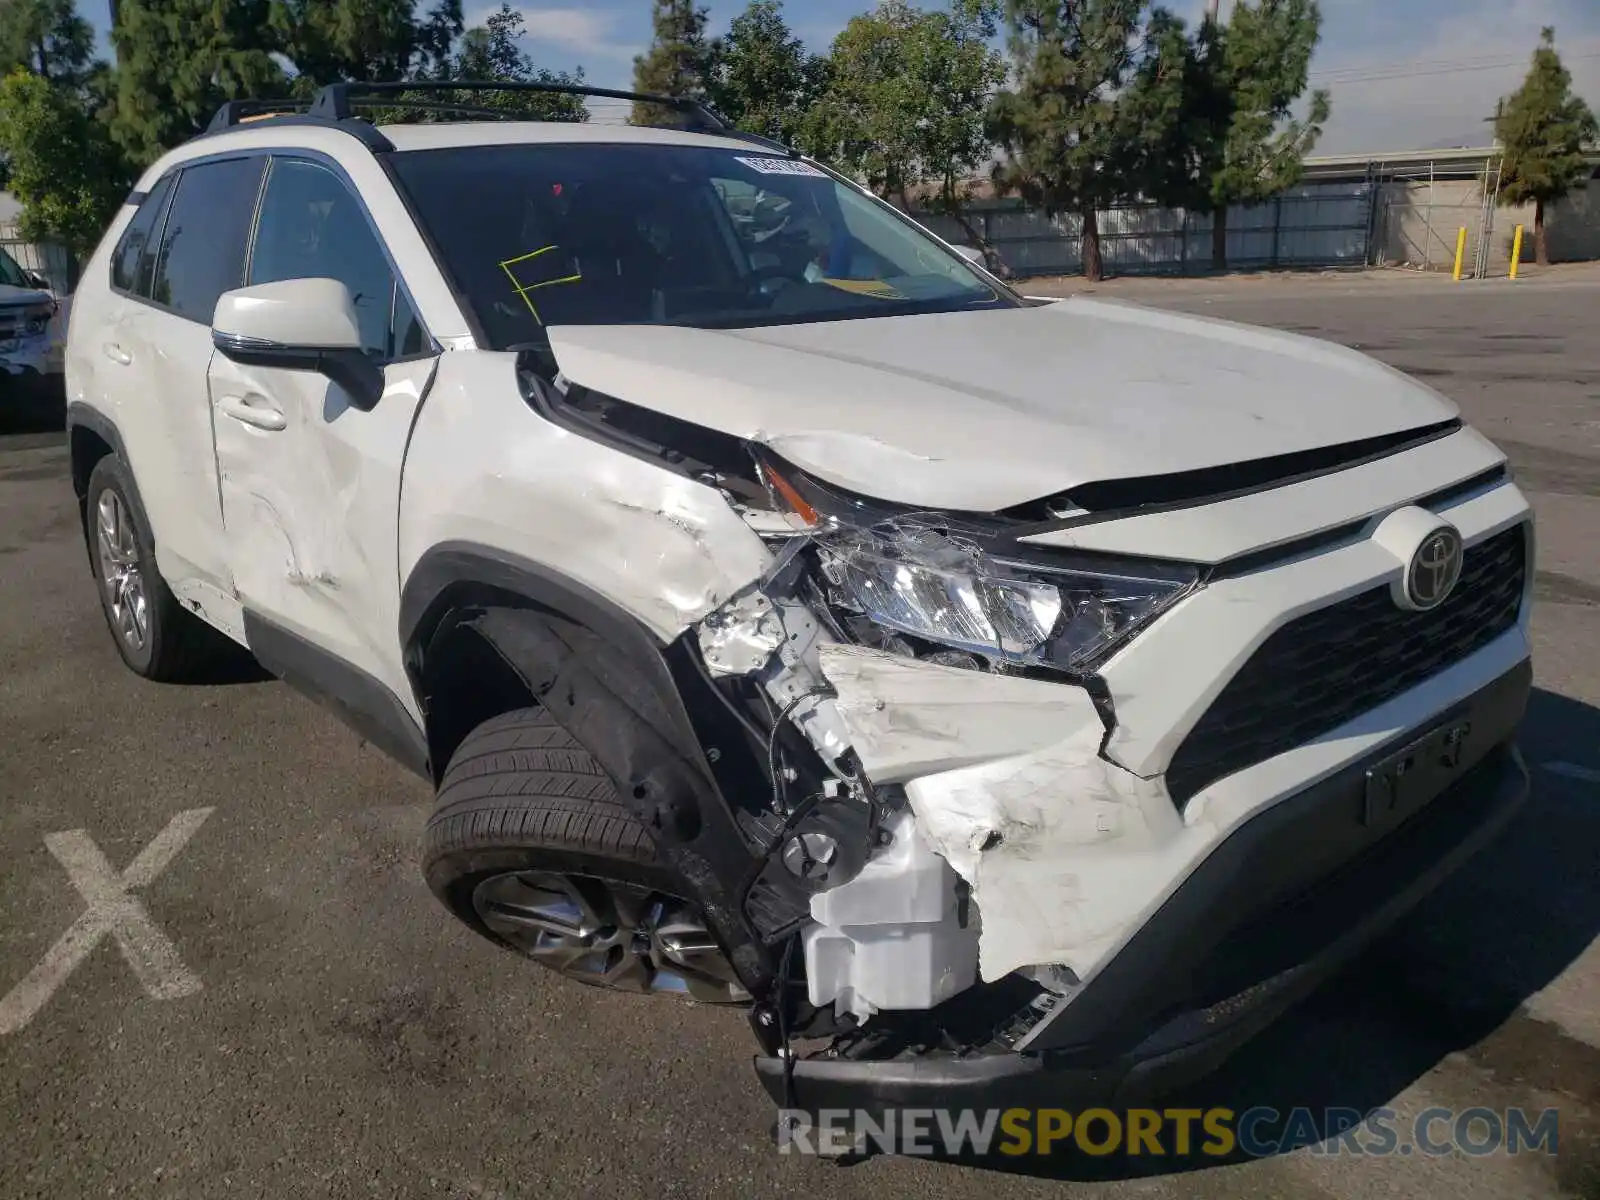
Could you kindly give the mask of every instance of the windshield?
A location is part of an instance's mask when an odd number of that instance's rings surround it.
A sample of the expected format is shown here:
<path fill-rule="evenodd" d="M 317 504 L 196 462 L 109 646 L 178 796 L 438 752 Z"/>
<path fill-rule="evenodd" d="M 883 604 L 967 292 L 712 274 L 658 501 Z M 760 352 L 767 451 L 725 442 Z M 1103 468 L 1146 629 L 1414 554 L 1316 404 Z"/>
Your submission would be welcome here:
<path fill-rule="evenodd" d="M 34 285 L 29 281 L 24 271 L 5 249 L 0 249 L 0 285 L 29 289 L 33 289 Z"/>
<path fill-rule="evenodd" d="M 630 144 L 525 144 L 404 152 L 392 156 L 394 173 L 493 349 L 543 347 L 549 325 L 645 323 L 728 328 L 1017 305 L 1019 301 L 903 217 L 808 163 L 761 150 Z"/>

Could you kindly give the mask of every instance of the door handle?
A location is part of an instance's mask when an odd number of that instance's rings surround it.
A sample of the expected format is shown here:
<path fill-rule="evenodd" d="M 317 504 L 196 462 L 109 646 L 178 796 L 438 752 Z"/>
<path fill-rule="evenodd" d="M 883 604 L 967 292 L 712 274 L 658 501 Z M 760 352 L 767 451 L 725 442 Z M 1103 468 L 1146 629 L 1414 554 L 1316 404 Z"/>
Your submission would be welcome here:
<path fill-rule="evenodd" d="M 133 361 L 132 356 L 118 344 L 111 342 L 103 343 L 103 350 L 107 358 L 120 365 L 130 365 Z"/>
<path fill-rule="evenodd" d="M 218 407 L 222 413 L 244 424 L 266 431 L 276 432 L 286 428 L 286 417 L 281 410 L 263 397 L 255 397 L 256 403 L 244 397 L 233 395 L 225 395 L 218 401 Z"/>

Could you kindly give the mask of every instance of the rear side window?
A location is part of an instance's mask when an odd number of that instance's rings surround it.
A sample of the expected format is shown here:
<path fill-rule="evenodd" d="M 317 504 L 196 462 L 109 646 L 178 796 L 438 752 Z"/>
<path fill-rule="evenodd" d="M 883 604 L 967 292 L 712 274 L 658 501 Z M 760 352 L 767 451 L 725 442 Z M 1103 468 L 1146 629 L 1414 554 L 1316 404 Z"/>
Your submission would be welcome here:
<path fill-rule="evenodd" d="M 220 294 L 244 285 L 246 251 L 265 159 L 254 157 L 199 164 L 183 169 L 165 226 L 149 297 L 187 319 L 210 324 Z"/>
<path fill-rule="evenodd" d="M 159 180 L 149 192 L 122 236 L 113 255 L 111 271 L 112 287 L 125 292 L 138 292 L 139 263 L 147 248 L 150 252 L 148 260 L 153 265 L 155 246 L 151 244 L 159 235 L 159 219 L 169 193 L 173 177 L 169 175 Z M 144 292 L 148 293 L 148 272 Z"/>

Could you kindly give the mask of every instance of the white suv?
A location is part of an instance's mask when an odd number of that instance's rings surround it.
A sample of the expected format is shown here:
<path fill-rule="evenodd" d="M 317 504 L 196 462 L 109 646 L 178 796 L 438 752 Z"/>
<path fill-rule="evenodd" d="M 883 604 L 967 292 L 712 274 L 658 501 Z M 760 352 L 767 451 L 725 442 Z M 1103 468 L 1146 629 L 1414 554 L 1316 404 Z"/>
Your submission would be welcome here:
<path fill-rule="evenodd" d="M 677 101 L 684 129 L 504 121 L 374 125 L 352 110 L 419 103 L 384 86 L 336 85 L 299 116 L 224 109 L 211 130 L 149 168 L 85 271 L 72 316 L 67 371 L 72 470 L 108 622 L 127 665 L 153 679 L 190 673 L 230 639 L 439 787 L 422 854 L 430 887 L 461 922 L 567 976 L 594 984 L 745 1005 L 763 1049 L 757 1069 L 772 1095 L 804 1108 L 1122 1098 L 1168 1086 L 1214 1063 L 1348 958 L 1496 832 L 1527 792 L 1514 738 L 1529 688 L 1530 513 L 1500 454 L 1431 389 L 1353 351 L 1321 341 L 1097 299 L 1027 300 L 852 182 Z"/>

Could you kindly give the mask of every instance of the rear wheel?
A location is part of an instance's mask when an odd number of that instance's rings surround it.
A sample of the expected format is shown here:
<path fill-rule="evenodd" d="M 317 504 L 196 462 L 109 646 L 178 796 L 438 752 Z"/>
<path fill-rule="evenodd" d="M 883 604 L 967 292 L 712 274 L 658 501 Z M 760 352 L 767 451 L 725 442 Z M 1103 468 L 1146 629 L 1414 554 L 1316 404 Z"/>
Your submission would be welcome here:
<path fill-rule="evenodd" d="M 198 617 L 182 608 L 162 577 L 156 563 L 152 535 L 131 499 L 133 488 L 126 465 L 113 455 L 106 455 L 93 467 L 88 483 L 83 517 L 91 561 L 98 583 L 103 612 L 121 657 L 134 672 L 152 680 L 171 681 L 192 678 L 218 662 L 234 645 Z"/>
<path fill-rule="evenodd" d="M 423 866 L 431 889 L 459 919 L 484 936 L 568 978 L 621 991 L 677 994 L 708 1002 L 737 1003 L 748 999 L 696 906 L 661 859 L 647 831 L 618 798 L 612 782 L 591 755 L 540 707 L 509 712 L 484 723 L 465 738 L 443 774 L 437 806 L 424 831 Z"/>

